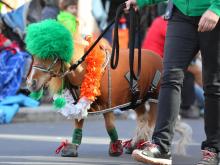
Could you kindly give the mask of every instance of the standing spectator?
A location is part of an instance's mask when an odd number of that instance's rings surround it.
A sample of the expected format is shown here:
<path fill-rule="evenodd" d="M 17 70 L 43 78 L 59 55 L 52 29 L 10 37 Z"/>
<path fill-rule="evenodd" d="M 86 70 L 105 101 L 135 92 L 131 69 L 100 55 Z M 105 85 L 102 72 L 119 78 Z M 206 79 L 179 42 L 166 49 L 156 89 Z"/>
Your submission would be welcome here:
<path fill-rule="evenodd" d="M 45 4 L 45 5 L 42 11 L 41 16 L 41 20 L 47 19 L 51 18 L 49 19 L 56 19 L 57 16 L 59 12 L 59 8 L 58 3 L 59 5 L 59 0 L 43 0 Z"/>
<path fill-rule="evenodd" d="M 76 32 L 77 22 L 78 3 L 78 0 L 60 0 L 59 5 L 61 11 L 57 17 L 58 21 L 61 22 L 73 35 Z"/>
<path fill-rule="evenodd" d="M 116 14 L 116 11 L 119 5 L 125 2 L 127 0 L 93 0 L 93 6 L 92 11 L 95 18 L 98 24 L 101 31 L 103 31 L 107 26 L 114 18 Z M 113 25 L 107 32 L 104 36 L 109 42 L 111 45 L 112 41 L 112 31 L 114 27 Z"/>
<path fill-rule="evenodd" d="M 160 16 L 156 18 L 155 19 L 151 25 L 148 29 L 144 40 L 142 46 L 142 48 L 147 49 L 152 51 L 163 58 L 164 54 L 164 49 L 165 39 L 167 28 L 167 21 L 164 20 L 163 16 Z"/>
<path fill-rule="evenodd" d="M 27 19 L 27 24 L 37 22 L 41 20 L 48 19 L 56 19 L 57 16 L 59 12 L 58 1 L 60 0 L 32 0 L 29 2 L 25 4 L 28 4 Z M 26 15 L 26 11 L 25 13 L 22 15 Z M 26 7 L 25 8 L 26 10 Z"/>
<path fill-rule="evenodd" d="M 108 24 L 107 23 L 108 14 L 110 3 L 110 1 L 108 0 L 109 1 L 103 0 L 92 0 L 92 15 L 93 15 L 98 26 L 101 31 L 102 31 L 106 28 Z"/>
<path fill-rule="evenodd" d="M 172 165 L 171 148 L 171 143 L 174 133 L 174 127 L 178 116 L 181 99 L 180 100 L 181 87 L 184 77 L 184 72 L 187 68 L 197 52 L 201 49 L 203 74 L 203 84 L 205 95 L 205 127 L 206 139 L 202 144 L 202 160 L 196 165 L 218 165 L 219 161 L 218 154 L 220 150 L 220 77 L 219 73 L 220 69 L 220 23 L 218 25 L 220 13 L 220 1 L 216 0 L 205 0 L 201 1 L 193 0 L 189 1 L 185 0 L 173 0 L 174 5 L 173 10 L 173 14 L 168 23 L 168 27 L 165 44 L 164 65 L 164 69 L 161 86 L 159 100 L 157 120 L 152 139 L 153 141 L 148 143 L 146 148 L 143 150 L 135 150 L 132 155 L 137 160 L 146 163 Z M 137 5 L 140 7 L 150 4 L 159 2 L 164 0 L 136 0 L 129 0 L 125 3 L 127 4 L 127 9 L 129 9 L 131 4 Z"/>

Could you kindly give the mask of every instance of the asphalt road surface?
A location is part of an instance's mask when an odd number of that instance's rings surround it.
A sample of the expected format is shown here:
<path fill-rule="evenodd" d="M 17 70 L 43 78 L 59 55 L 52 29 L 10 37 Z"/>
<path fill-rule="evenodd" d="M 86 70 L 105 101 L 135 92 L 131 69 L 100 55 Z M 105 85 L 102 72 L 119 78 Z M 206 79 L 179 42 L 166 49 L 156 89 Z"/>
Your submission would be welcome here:
<path fill-rule="evenodd" d="M 106 132 L 103 119 L 99 117 L 97 119 L 87 120 L 85 124 L 85 128 L 83 132 L 83 142 L 79 149 L 79 158 L 63 158 L 55 154 L 55 150 L 63 139 L 67 139 L 71 140 L 71 138 L 73 127 L 71 122 L 53 122 L 47 123 L 43 122 L 39 123 L 16 123 L 5 125 L 0 125 L 0 165 L 71 165 L 139 165 L 143 164 L 133 160 L 130 155 L 124 154 L 117 158 L 108 156 L 108 149 L 109 139 Z M 199 119 L 195 120 L 183 120 L 187 123 L 190 124 L 193 129 L 193 142 L 187 146 L 187 156 L 179 156 L 174 153 L 173 160 L 173 165 L 192 165 L 200 159 L 200 143 L 204 138 L 203 123 L 203 119 Z M 122 139 L 130 139 L 134 131 L 136 123 L 132 120 L 117 120 L 116 124 L 118 129 L 119 135 Z M 175 147 L 175 140 L 173 145 Z"/>

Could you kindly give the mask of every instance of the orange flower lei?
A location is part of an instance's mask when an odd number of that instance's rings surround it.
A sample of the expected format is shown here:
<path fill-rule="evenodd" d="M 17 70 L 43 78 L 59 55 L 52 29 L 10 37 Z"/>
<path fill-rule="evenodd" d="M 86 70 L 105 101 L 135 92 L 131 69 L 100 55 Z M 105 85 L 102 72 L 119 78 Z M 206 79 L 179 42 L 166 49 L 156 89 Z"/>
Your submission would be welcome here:
<path fill-rule="evenodd" d="M 91 102 L 95 101 L 96 97 L 101 95 L 100 89 L 100 85 L 103 71 L 102 70 L 102 66 L 104 62 L 105 56 L 103 52 L 100 49 L 99 45 L 98 45 L 94 47 L 94 48 L 91 52 L 86 58 L 85 60 L 87 64 L 85 76 L 81 86 L 80 93 L 80 98 L 84 97 L 88 98 Z M 93 41 L 91 36 L 90 36 L 85 39 L 89 42 L 90 46 L 92 45 Z"/>

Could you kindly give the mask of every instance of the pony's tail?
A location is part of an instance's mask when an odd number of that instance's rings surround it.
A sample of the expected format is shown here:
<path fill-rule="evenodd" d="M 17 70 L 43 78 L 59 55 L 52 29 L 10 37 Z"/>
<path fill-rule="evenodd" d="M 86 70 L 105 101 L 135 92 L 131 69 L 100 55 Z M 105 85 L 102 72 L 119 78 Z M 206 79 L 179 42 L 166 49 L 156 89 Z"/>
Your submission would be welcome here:
<path fill-rule="evenodd" d="M 175 131 L 179 133 L 180 134 L 180 138 L 177 142 L 176 146 L 174 148 L 174 152 L 179 155 L 186 155 L 186 145 L 187 145 L 192 142 L 192 130 L 191 126 L 184 122 L 182 122 L 179 118 L 178 120 L 175 127 Z"/>

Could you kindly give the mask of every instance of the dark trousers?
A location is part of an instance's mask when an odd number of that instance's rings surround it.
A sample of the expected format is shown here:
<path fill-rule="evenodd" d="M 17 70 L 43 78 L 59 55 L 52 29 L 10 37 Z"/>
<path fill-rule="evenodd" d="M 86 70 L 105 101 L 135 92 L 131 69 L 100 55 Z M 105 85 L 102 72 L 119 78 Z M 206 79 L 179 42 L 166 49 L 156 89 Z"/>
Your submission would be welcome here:
<path fill-rule="evenodd" d="M 153 135 L 152 139 L 156 144 L 160 145 L 165 152 L 169 152 L 174 133 L 174 128 L 180 107 L 181 97 L 181 88 L 184 77 L 184 73 L 191 61 L 200 49 L 201 50 L 203 65 L 203 78 L 205 97 L 205 131 L 207 138 L 202 144 L 202 148 L 207 147 L 212 147 L 220 151 L 220 23 L 212 32 L 205 32 L 201 33 L 197 31 L 200 17 L 190 17 L 183 14 L 175 8 L 172 19 L 169 21 L 165 45 L 164 68 L 160 93 L 159 98 L 158 113 L 156 126 Z"/>
<path fill-rule="evenodd" d="M 181 104 L 180 106 L 182 110 L 187 110 L 194 104 L 195 100 L 195 88 L 194 90 L 195 80 L 194 76 L 191 72 L 187 71 L 186 71 L 184 75 L 183 85 L 181 89 Z"/>

